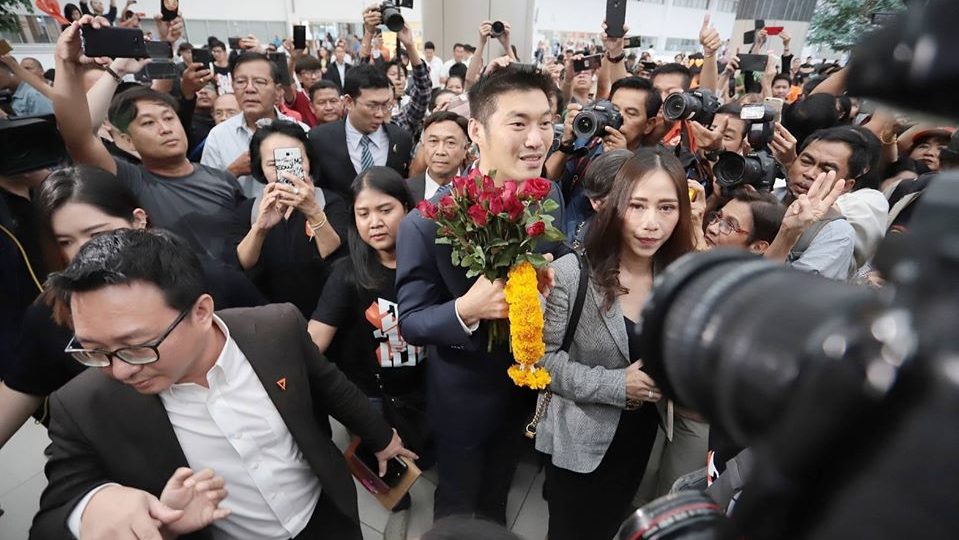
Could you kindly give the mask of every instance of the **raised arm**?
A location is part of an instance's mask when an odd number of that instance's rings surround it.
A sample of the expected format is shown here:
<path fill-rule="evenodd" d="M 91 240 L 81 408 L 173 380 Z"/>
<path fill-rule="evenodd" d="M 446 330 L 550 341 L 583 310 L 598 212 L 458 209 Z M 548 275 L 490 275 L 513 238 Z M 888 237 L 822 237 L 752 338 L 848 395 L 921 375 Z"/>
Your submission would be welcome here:
<path fill-rule="evenodd" d="M 397 38 L 406 50 L 410 60 L 413 85 L 409 103 L 403 108 L 399 115 L 394 121 L 411 133 L 416 133 L 429 105 L 432 89 L 432 82 L 427 64 L 420 56 L 413 38 L 411 30 L 408 26 L 404 26 L 403 30 L 397 34 Z"/>
<path fill-rule="evenodd" d="M 52 99 L 52 90 L 44 79 L 25 69 L 10 55 L 0 56 L 0 60 L 10 68 L 14 74 L 27 84 L 35 89 L 48 99 Z"/>
<path fill-rule="evenodd" d="M 700 32 L 699 41 L 703 48 L 703 53 L 704 61 L 700 75 L 700 86 L 708 89 L 712 89 L 716 88 L 718 80 L 718 64 L 717 53 L 722 43 L 718 32 L 715 27 L 710 25 L 710 15 L 707 13 L 704 17 L 703 24 Z"/>
<path fill-rule="evenodd" d="M 490 21 L 483 21 L 479 27 L 479 40 L 477 48 L 475 52 L 470 60 L 464 82 L 464 90 L 468 90 L 479 78 L 483 71 L 483 58 L 485 47 L 490 36 L 492 25 Z"/>

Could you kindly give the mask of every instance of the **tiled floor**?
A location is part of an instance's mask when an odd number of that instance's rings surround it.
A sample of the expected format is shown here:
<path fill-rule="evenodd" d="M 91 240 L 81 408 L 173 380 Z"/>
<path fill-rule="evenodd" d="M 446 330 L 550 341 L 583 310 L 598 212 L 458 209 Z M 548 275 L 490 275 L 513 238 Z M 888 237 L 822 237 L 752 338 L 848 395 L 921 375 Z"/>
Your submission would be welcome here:
<path fill-rule="evenodd" d="M 0 540 L 26 540 L 30 523 L 37 508 L 40 494 L 46 482 L 43 472 L 44 459 L 43 450 L 49 442 L 44 428 L 30 421 L 0 451 L 0 506 L 5 512 L 0 519 Z M 508 504 L 507 517 L 512 530 L 526 540 L 541 540 L 546 537 L 547 508 L 541 496 L 543 477 L 532 463 L 521 463 L 513 483 Z M 432 524 L 433 497 L 436 477 L 432 472 L 428 472 L 417 481 L 411 491 L 413 500 L 408 536 L 411 540 L 419 538 Z M 365 540 L 380 540 L 388 518 L 388 513 L 372 496 L 358 486 L 358 503 Z M 334 421 L 334 440 L 343 448 L 348 441 L 348 436 L 344 428 Z"/>

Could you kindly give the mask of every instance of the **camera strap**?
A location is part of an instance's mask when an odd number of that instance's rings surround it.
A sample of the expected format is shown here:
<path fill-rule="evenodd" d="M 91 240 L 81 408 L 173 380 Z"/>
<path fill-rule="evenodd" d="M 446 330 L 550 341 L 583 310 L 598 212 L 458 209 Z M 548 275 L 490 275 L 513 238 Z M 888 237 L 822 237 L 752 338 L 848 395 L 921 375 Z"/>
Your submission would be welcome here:
<path fill-rule="evenodd" d="M 578 283 L 577 293 L 566 329 L 563 341 L 559 350 L 569 353 L 584 305 L 589 279 L 589 264 L 586 255 L 578 250 L 572 250 L 578 259 L 580 272 Z M 537 425 L 545 414 L 552 397 L 552 393 L 548 388 L 540 394 L 534 414 L 531 420 L 525 428 L 525 436 L 531 439 L 535 439 Z"/>
<path fill-rule="evenodd" d="M 831 207 L 823 218 L 809 226 L 790 251 L 787 260 L 789 262 L 793 262 L 799 259 L 812 243 L 825 226 L 831 222 L 837 220 L 846 219 L 842 214 Z"/>

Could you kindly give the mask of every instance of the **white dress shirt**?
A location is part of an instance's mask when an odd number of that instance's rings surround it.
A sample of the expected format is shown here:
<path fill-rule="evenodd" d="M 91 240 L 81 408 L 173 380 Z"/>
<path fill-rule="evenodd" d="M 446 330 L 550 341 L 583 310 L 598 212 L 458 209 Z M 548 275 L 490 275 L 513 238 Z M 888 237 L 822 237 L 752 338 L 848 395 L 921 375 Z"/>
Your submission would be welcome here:
<path fill-rule="evenodd" d="M 286 540 L 302 532 L 311 518 L 321 493 L 319 480 L 304 457 L 248 360 L 231 337 L 228 328 L 220 318 L 214 316 L 215 322 L 227 340 L 215 364 L 207 373 L 208 388 L 191 383 L 174 385 L 159 395 L 189 466 L 196 472 L 208 467 L 224 478 L 229 495 L 224 504 L 233 512 L 226 518 L 213 523 L 214 538 L 246 538 Z M 77 538 L 83 509 L 98 489 L 90 492 L 75 508 L 68 522 L 71 530 Z"/>
<path fill-rule="evenodd" d="M 334 61 L 333 64 L 338 73 L 340 78 L 340 82 L 341 86 L 345 84 L 345 76 L 346 64 L 347 62 L 344 58 L 344 64 L 340 64 Z"/>
<path fill-rule="evenodd" d="M 444 67 L 444 63 L 442 59 L 435 55 L 432 60 L 428 62 L 433 88 L 437 88 L 442 86 L 440 79 L 443 73 Z"/>
<path fill-rule="evenodd" d="M 218 169 L 224 170 L 238 158 L 249 150 L 251 140 L 255 131 L 247 126 L 243 113 L 236 115 L 216 126 L 210 131 L 206 140 L 201 160 L 202 164 Z M 275 115 L 278 120 L 284 120 L 296 123 L 302 127 L 305 131 L 309 131 L 309 127 L 288 116 L 282 114 L 279 110 L 275 108 Z"/>
<path fill-rule="evenodd" d="M 381 125 L 376 131 L 368 135 L 371 140 L 369 148 L 373 158 L 373 162 L 375 166 L 385 166 L 388 158 L 390 141 L 385 128 Z M 362 172 L 362 152 L 361 141 L 364 134 L 357 130 L 352 124 L 348 116 L 345 122 L 347 146 L 351 161 L 357 173 Z"/>

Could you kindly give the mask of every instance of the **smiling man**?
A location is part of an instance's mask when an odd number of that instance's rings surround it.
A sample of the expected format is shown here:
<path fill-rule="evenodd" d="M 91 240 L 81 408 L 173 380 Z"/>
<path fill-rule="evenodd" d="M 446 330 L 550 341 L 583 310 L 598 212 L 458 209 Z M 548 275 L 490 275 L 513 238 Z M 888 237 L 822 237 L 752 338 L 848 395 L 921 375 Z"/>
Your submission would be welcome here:
<path fill-rule="evenodd" d="M 479 515 L 505 524 L 507 495 L 522 445 L 522 428 L 532 413 L 528 394 L 514 386 L 505 372 L 513 360 L 507 347 L 488 348 L 487 328 L 479 322 L 506 318 L 507 311 L 502 280 L 492 282 L 484 277 L 467 278 L 465 268 L 452 265 L 449 246 L 436 246 L 436 224 L 414 210 L 402 221 L 397 241 L 397 286 L 401 332 L 409 343 L 429 347 L 428 387 L 429 415 L 435 436 L 439 478 L 434 507 L 434 519 L 456 514 Z M 479 80 L 469 91 L 470 108 L 469 135 L 481 150 L 477 167 L 482 174 L 495 174 L 494 182 L 501 187 L 507 179 L 522 181 L 540 176 L 547 151 L 553 137 L 552 118 L 549 97 L 553 83 L 548 75 L 505 67 Z M 561 194 L 554 183 L 549 196 L 558 202 L 560 210 L 553 213 L 554 223 L 563 224 Z M 541 250 L 559 255 L 560 245 L 540 246 Z M 436 196 L 442 196 L 449 187 L 442 187 Z"/>

